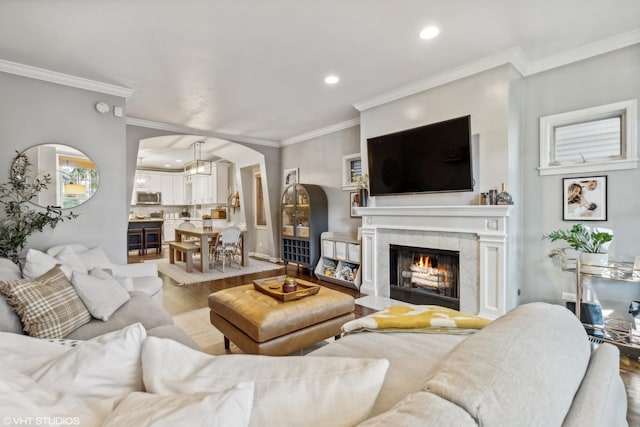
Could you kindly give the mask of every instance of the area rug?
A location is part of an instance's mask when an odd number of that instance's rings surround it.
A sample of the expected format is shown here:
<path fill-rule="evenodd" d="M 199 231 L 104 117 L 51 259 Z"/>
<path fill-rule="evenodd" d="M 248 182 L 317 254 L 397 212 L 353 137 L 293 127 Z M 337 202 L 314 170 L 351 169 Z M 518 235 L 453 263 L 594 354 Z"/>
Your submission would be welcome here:
<path fill-rule="evenodd" d="M 222 355 L 227 353 L 224 347 L 224 335 L 219 331 L 210 323 L 209 314 L 209 308 L 202 308 L 173 316 L 174 323 L 185 331 L 202 349 L 206 353 L 213 355 Z M 294 355 L 304 355 L 333 341 L 333 337 L 309 347 L 294 353 Z M 233 354 L 239 354 L 244 353 L 238 347 L 231 343 L 229 352 Z"/>
<path fill-rule="evenodd" d="M 180 285 L 184 285 L 220 279 L 266 271 L 281 269 L 282 265 L 272 263 L 251 258 L 246 260 L 248 265 L 238 268 L 236 264 L 225 267 L 225 273 L 221 271 L 219 264 L 216 264 L 208 273 L 203 273 L 195 269 L 191 273 L 186 272 L 186 266 L 185 262 L 176 261 L 175 264 L 170 264 L 168 259 L 164 258 L 160 259 L 144 261 L 157 263 L 159 272 L 169 277 L 174 280 Z"/>

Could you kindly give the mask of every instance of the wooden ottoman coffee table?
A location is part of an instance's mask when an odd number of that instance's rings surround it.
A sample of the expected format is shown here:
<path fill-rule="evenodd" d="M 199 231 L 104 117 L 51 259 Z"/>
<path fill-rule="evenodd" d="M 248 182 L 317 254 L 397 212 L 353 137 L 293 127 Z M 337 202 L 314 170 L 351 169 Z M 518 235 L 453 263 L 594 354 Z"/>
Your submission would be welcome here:
<path fill-rule="evenodd" d="M 256 290 L 253 283 L 220 291 L 210 294 L 208 299 L 211 323 L 225 335 L 225 348 L 229 350 L 229 341 L 233 341 L 244 353 L 277 356 L 290 354 L 333 336 L 338 337 L 341 333 L 341 326 L 354 318 L 353 310 L 355 305 L 353 297 L 321 286 L 317 294 L 305 297 L 297 300 L 284 302 Z M 296 279 L 298 283 L 315 285 L 304 280 Z"/>

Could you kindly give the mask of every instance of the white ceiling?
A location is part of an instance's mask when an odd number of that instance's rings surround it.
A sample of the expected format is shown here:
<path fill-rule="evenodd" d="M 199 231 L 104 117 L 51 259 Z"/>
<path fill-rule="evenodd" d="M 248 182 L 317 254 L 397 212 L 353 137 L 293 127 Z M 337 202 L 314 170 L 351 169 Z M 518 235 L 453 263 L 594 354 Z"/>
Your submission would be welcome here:
<path fill-rule="evenodd" d="M 640 0 L 195 0 L 67 0 L 45 1 L 4 0 L 0 1 L 0 59 L 130 88 L 135 91 L 126 104 L 129 117 L 278 142 L 359 117 L 355 104 L 518 46 L 532 63 L 640 28 Z M 419 40 L 418 32 L 429 23 L 441 27 L 441 35 L 433 40 Z M 328 87 L 322 79 L 329 73 L 340 75 L 340 84 Z"/>

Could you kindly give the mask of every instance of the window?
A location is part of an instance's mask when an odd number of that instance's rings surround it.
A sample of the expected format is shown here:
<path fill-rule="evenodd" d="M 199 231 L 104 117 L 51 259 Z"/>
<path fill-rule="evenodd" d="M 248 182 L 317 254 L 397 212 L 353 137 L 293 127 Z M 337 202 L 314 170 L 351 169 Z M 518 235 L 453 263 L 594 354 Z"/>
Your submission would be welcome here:
<path fill-rule="evenodd" d="M 632 100 L 544 117 L 540 118 L 540 175 L 561 174 L 579 172 L 594 172 L 637 168 L 638 164 L 636 142 L 637 100 Z"/>
<path fill-rule="evenodd" d="M 254 181 L 255 189 L 254 187 L 255 201 L 255 213 L 256 211 L 255 224 L 257 226 L 267 226 L 266 220 L 264 202 L 263 189 L 261 177 L 261 173 L 256 173 L 254 176 Z"/>
<path fill-rule="evenodd" d="M 342 190 L 354 190 L 357 186 L 357 179 L 363 174 L 362 168 L 362 164 L 361 157 L 360 153 L 348 155 L 343 157 L 343 177 Z"/>

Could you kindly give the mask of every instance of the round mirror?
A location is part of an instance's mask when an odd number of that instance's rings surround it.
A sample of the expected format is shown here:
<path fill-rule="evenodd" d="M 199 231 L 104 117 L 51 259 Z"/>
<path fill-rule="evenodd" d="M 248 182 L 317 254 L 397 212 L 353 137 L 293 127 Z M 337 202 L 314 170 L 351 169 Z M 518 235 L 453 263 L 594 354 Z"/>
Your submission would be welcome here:
<path fill-rule="evenodd" d="M 72 208 L 81 205 L 91 198 L 97 190 L 99 182 L 99 175 L 95 164 L 87 155 L 72 147 L 60 144 L 43 144 L 26 149 L 23 153 L 31 166 L 25 170 L 25 176 L 21 178 L 25 182 L 33 183 L 37 181 L 48 182 L 30 201 L 40 207 L 55 206 L 64 209 Z"/>

